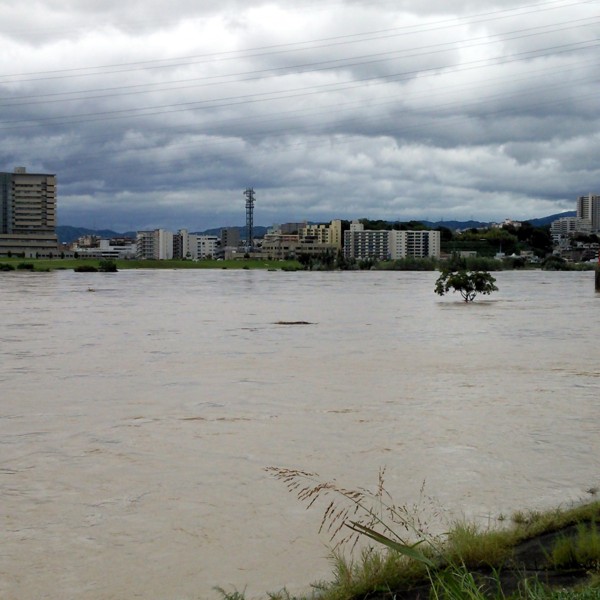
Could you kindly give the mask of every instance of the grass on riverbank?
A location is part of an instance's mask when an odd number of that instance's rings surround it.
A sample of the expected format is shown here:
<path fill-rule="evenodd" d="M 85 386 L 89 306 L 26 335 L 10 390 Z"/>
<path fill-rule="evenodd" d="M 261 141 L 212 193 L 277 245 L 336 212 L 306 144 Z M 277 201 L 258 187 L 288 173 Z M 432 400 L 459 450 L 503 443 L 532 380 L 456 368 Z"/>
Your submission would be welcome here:
<path fill-rule="evenodd" d="M 196 261 L 190 260 L 116 260 L 117 270 L 134 269 L 258 269 L 294 271 L 307 269 L 296 260 L 274 260 L 250 258 L 246 259 L 216 260 L 212 259 Z M 12 257 L 0 259 L 0 271 L 29 270 L 40 272 L 81 269 L 83 272 L 88 267 L 98 268 L 102 259 L 80 258 L 25 259 Z M 409 258 L 381 261 L 368 260 L 365 264 L 359 263 L 352 265 L 352 270 L 365 268 L 369 270 L 388 271 L 430 271 L 439 270 L 448 266 L 446 262 L 431 258 Z M 522 264 L 516 259 L 510 258 L 501 260 L 478 257 L 461 258 L 463 268 L 471 271 L 475 270 L 496 271 L 519 269 L 527 269 L 531 270 L 544 269 L 544 265 L 529 263 Z M 594 270 L 596 265 L 591 263 L 570 263 L 553 261 L 551 270 Z M 336 270 L 330 267 L 315 265 L 313 270 Z M 33 265 L 33 269 L 22 269 L 23 264 Z"/>
<path fill-rule="evenodd" d="M 295 260 L 281 261 L 250 258 L 252 259 L 220 260 L 203 260 L 199 261 L 185 260 L 115 260 L 118 270 L 133 269 L 227 269 L 238 270 L 243 269 L 298 270 L 302 266 Z M 89 266 L 98 268 L 102 259 L 73 259 L 67 258 L 39 259 L 1 258 L 0 264 L 6 264 L 18 269 L 20 264 L 25 263 L 33 265 L 33 270 L 39 272 L 59 270 L 71 270 L 81 267 Z"/>
<path fill-rule="evenodd" d="M 515 513 L 511 519 L 501 520 L 503 528 L 482 530 L 473 524 L 457 523 L 441 538 L 422 540 L 418 548 L 435 566 L 430 566 L 403 553 L 381 547 L 366 547 L 357 559 L 350 560 L 337 553 L 333 557 L 333 581 L 314 583 L 310 595 L 293 596 L 285 590 L 267 595 L 270 600 L 413 600 L 431 598 L 438 600 L 518 600 L 600 600 L 600 537 L 596 525 L 600 518 L 600 502 L 596 501 L 564 510 L 560 509 L 543 512 Z M 224 600 L 244 600 L 244 594 L 237 591 L 229 593 L 219 589 Z"/>

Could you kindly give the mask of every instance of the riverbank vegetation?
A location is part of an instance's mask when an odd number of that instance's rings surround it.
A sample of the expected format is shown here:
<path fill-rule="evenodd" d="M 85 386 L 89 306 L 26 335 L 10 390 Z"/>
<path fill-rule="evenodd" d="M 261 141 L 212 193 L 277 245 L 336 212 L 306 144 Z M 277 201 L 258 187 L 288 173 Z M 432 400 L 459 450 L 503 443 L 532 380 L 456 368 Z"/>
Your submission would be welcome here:
<path fill-rule="evenodd" d="M 329 270 L 423 271 L 431 271 L 448 269 L 448 260 L 439 260 L 431 258 L 407 258 L 396 260 L 379 261 L 372 259 L 357 261 L 345 260 L 341 263 L 330 265 L 319 262 L 319 257 L 315 257 L 309 267 L 298 260 L 272 260 L 255 258 L 228 260 L 151 260 L 121 259 L 113 261 L 118 271 L 130 269 L 219 269 L 245 270 L 252 269 L 291 271 L 306 270 L 320 271 Z M 541 263 L 527 263 L 515 257 L 499 259 L 480 257 L 466 257 L 461 259 L 465 269 L 471 271 L 497 271 L 521 269 L 531 269 L 581 271 L 594 270 L 595 263 L 571 263 L 557 257 L 552 257 Z M 66 258 L 40 259 L 29 259 L 25 262 L 20 258 L 4 258 L 0 263 L 0 271 L 25 270 L 39 272 L 45 272 L 57 270 L 102 271 L 101 263 L 106 262 L 101 259 Z"/>
<path fill-rule="evenodd" d="M 112 261 L 118 271 L 129 269 L 248 269 L 297 270 L 301 269 L 300 263 L 295 260 L 280 261 L 250 258 L 252 259 L 220 260 L 214 260 L 210 259 L 198 261 L 186 260 L 152 260 L 120 259 Z M 27 270 L 42 272 L 57 270 L 77 270 L 81 272 L 97 270 L 104 270 L 101 265 L 107 261 L 102 259 L 80 258 L 54 258 L 52 259 L 27 259 L 27 264 L 32 267 Z M 20 258 L 4 258 L 0 263 L 0 271 L 10 271 L 23 268 L 18 265 L 24 261 Z"/>
<path fill-rule="evenodd" d="M 462 521 L 448 525 L 444 534 L 432 534 L 421 505 L 397 506 L 385 489 L 382 471 L 375 491 L 346 489 L 333 481 L 320 481 L 316 474 L 295 470 L 268 468 L 306 507 L 323 506 L 321 531 L 327 533 L 334 548 L 332 558 L 333 572 L 331 581 L 312 583 L 310 594 L 295 596 L 284 590 L 266 594 L 270 600 L 423 600 L 427 598 L 453 600 L 600 600 L 600 534 L 596 525 L 600 519 L 600 502 L 596 500 L 546 512 L 516 512 L 511 518 L 501 515 L 483 527 Z M 224 600 L 244 600 L 244 594 L 236 590 L 229 592 L 219 589 Z M 589 493 L 594 497 L 598 490 L 590 488 Z"/>

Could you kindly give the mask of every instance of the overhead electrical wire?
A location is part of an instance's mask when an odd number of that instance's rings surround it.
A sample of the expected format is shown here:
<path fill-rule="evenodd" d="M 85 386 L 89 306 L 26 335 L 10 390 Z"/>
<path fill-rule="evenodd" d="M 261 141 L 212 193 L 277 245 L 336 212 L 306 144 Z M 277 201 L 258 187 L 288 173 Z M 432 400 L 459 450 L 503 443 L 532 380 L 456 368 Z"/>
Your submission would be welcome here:
<path fill-rule="evenodd" d="M 343 44 L 358 43 L 393 37 L 431 32 L 443 29 L 525 15 L 543 10 L 555 10 L 585 4 L 589 4 L 589 0 L 579 0 L 571 3 L 542 2 L 530 5 L 478 14 L 465 19 L 444 20 L 425 25 L 409 26 L 324 38 L 313 40 L 258 47 L 240 51 L 230 51 L 164 59 L 155 59 L 95 66 L 22 73 L 0 74 L 0 80 L 9 79 L 8 83 L 19 83 L 59 78 L 96 76 L 156 68 L 171 68 L 221 60 L 235 60 L 302 50 L 314 50 Z M 84 71 L 106 69 L 114 69 L 118 67 L 136 67 L 132 69 L 123 69 L 85 73 L 78 73 Z M 194 59 L 206 59 L 198 62 L 166 64 L 156 64 L 166 62 L 191 60 Z M 23 77 L 30 75 L 48 75 L 48 77 L 29 79 L 11 79 L 17 77 Z M 381 36 L 396 31 L 394 35 Z M 307 48 L 297 48 L 305 44 Z M 492 18 L 486 18 L 492 15 L 498 15 Z M 522 11 L 523 7 L 531 10 Z"/>
<path fill-rule="evenodd" d="M 306 148 L 315 148 L 331 145 L 332 136 L 335 140 L 336 146 L 356 143 L 360 140 L 364 145 L 364 135 L 359 132 L 351 133 L 330 131 L 324 137 L 323 132 L 319 131 L 318 135 L 308 140 L 286 142 L 286 150 L 301 147 Z M 236 151 L 241 156 L 247 153 L 248 145 L 255 140 L 269 139 L 269 145 L 264 147 L 255 144 L 251 146 L 254 154 L 273 151 L 273 140 L 284 137 L 292 137 L 306 134 L 308 130 L 304 127 L 295 132 L 288 130 L 277 130 L 273 132 L 260 132 L 245 135 L 242 139 L 244 145 Z M 384 137 L 392 139 L 396 145 L 404 137 L 412 133 L 421 131 L 428 128 L 440 118 L 432 116 L 425 120 L 407 125 L 402 125 L 394 128 L 388 127 L 373 137 Z M 482 118 L 484 115 L 464 115 L 444 115 L 443 120 L 444 126 Z M 204 153 L 220 145 L 224 146 L 231 143 L 231 139 L 223 141 L 215 141 L 193 144 L 196 148 Z M 519 111 L 519 107 L 512 107 L 485 112 L 486 117 L 508 116 Z M 131 163 L 122 154 L 119 162 L 110 166 L 111 173 L 118 171 L 131 171 Z M 537 107 L 555 107 L 563 105 L 571 100 L 554 98 L 535 103 Z M 153 171 L 158 166 L 172 165 L 176 158 L 163 159 L 153 159 L 152 164 Z M 156 147 L 137 149 L 127 149 L 123 152 L 138 155 L 155 151 Z M 597 95 L 593 92 L 579 96 L 581 100 L 593 99 Z M 181 149 L 179 145 L 168 145 L 169 150 Z M 104 172 L 107 166 L 99 166 L 96 171 Z M 94 166 L 90 165 L 86 169 L 94 173 Z M 145 158 L 140 155 L 141 164 L 145 164 Z M 489 100 L 481 100 L 476 104 L 484 104 Z M 455 108 L 460 108 L 461 103 L 454 103 Z M 375 120 L 383 120 L 383 116 Z M 232 152 L 228 151 L 231 157 Z"/>
<path fill-rule="evenodd" d="M 262 123 L 268 123 L 270 127 L 249 135 L 240 125 L 248 125 L 247 118 L 243 117 L 215 120 L 211 118 L 210 127 L 200 131 L 190 131 L 189 127 L 175 128 L 166 124 L 162 127 L 158 124 L 153 127 L 152 135 L 162 140 L 177 135 L 186 135 L 219 138 L 208 141 L 183 142 L 169 143 L 169 149 L 195 147 L 210 148 L 231 142 L 232 137 L 244 139 L 277 135 L 289 135 L 292 129 L 292 119 L 306 119 L 307 117 L 330 116 L 334 110 L 338 121 L 342 113 L 364 107 L 364 101 L 338 102 L 333 105 L 322 105 L 317 108 L 308 110 L 304 108 L 282 111 L 251 119 L 253 128 Z M 493 77 L 466 85 L 447 85 L 439 92 L 424 91 L 417 93 L 412 92 L 409 96 L 397 94 L 369 101 L 369 109 L 398 104 L 399 100 L 406 101 L 401 105 L 406 108 L 406 102 L 413 103 L 424 97 L 430 100 L 453 93 L 463 92 L 480 87 L 487 89 L 490 85 L 508 83 L 513 85 L 523 81 L 532 82 L 533 78 L 545 77 L 549 72 L 558 77 L 564 73 L 573 73 L 573 64 L 568 64 L 560 68 L 553 66 L 535 70 L 522 77 Z M 561 87 L 569 87 L 577 83 L 584 83 L 589 80 L 588 76 L 579 79 L 562 78 L 559 86 L 538 86 L 523 93 L 538 96 Z M 93 144 L 94 148 L 107 143 L 109 149 L 116 140 L 110 130 L 101 136 L 95 135 L 85 137 L 86 144 Z M 304 133 L 316 132 L 324 135 L 324 126 L 321 122 L 309 127 L 303 122 L 301 126 Z M 481 103 L 503 98 L 510 98 L 517 95 L 505 94 L 488 95 L 481 99 Z M 100 152 L 86 152 L 86 158 L 90 159 L 103 156 L 106 150 Z M 128 153 L 146 152 L 148 148 L 128 148 Z M 360 116 L 361 123 L 374 121 L 373 116 Z M 437 105 L 436 109 L 442 108 L 452 110 L 452 105 Z M 343 117 L 344 124 L 353 122 L 355 118 Z M 576 63 L 581 67 L 594 63 L 591 61 Z M 276 125 L 277 119 L 285 124 L 285 132 L 282 125 Z M 463 101 L 455 107 L 465 106 Z M 166 129 L 167 133 L 162 133 L 161 129 Z M 466 105 L 472 106 L 473 102 Z"/>
<path fill-rule="evenodd" d="M 245 139 L 285 136 L 292 136 L 298 133 L 307 134 L 314 132 L 321 136 L 335 134 L 341 120 L 344 126 L 352 123 L 369 124 L 379 121 L 389 122 L 389 115 L 351 117 L 340 119 L 339 111 L 349 110 L 341 106 L 335 106 L 338 110 L 338 118 L 330 127 L 328 132 L 327 124 L 318 123 L 314 125 L 299 124 L 296 129 L 290 124 L 290 114 L 286 114 L 285 129 L 276 124 L 276 119 L 283 116 L 266 117 L 252 122 L 252 131 L 244 131 L 227 121 L 219 125 L 230 125 L 230 130 L 221 126 L 214 134 L 220 139 L 214 140 L 181 144 L 169 144 L 169 149 L 196 146 L 208 148 L 230 142 L 232 138 Z M 587 77 L 562 82 L 554 85 L 531 89 L 521 92 L 500 93 L 490 94 L 469 102 L 462 101 L 453 101 L 433 106 L 429 109 L 423 108 L 417 113 L 411 113 L 405 103 L 395 111 L 402 110 L 406 117 L 426 118 L 426 123 L 432 123 L 436 119 L 442 119 L 445 123 L 457 117 L 466 120 L 479 119 L 481 115 L 472 113 L 460 115 L 447 114 L 459 109 L 465 111 L 487 105 L 491 102 L 513 99 L 522 99 L 533 96 L 537 99 L 541 89 L 554 92 L 561 89 L 569 89 L 573 84 L 590 82 Z M 307 114 L 297 110 L 297 118 L 303 118 L 307 116 L 330 115 L 330 111 L 321 109 Z M 398 98 L 374 104 L 375 106 L 398 105 Z M 417 130 L 422 124 L 401 127 L 401 131 Z M 270 127 L 256 131 L 256 126 L 260 123 L 267 123 Z M 134 153 L 147 151 L 149 148 L 135 148 L 128 150 Z M 553 98 L 549 105 L 553 103 L 562 104 L 565 100 Z M 581 99 L 594 97 L 593 93 L 577 97 Z M 186 132 L 191 135 L 203 135 L 196 132 Z M 417 100 L 419 96 L 409 98 L 411 102 Z M 590 83 L 598 83 L 600 79 L 595 79 Z M 489 116 L 491 111 L 485 111 L 485 116 Z M 246 126 L 250 129 L 248 122 L 241 122 Z M 356 107 L 357 103 L 347 103 Z M 521 105 L 519 110 L 526 112 Z M 491 114 L 497 114 L 502 111 L 495 111 Z M 209 138 L 211 133 L 204 133 Z M 536 101 L 536 107 L 540 105 Z"/>
<path fill-rule="evenodd" d="M 101 111 L 68 116 L 45 117 L 31 124 L 31 119 L 11 120 L 0 121 L 0 130 L 13 129 L 21 127 L 37 127 L 41 124 L 54 123 L 70 124 L 110 119 L 137 118 L 182 111 L 221 107 L 271 100 L 278 100 L 321 93 L 329 91 L 342 91 L 354 88 L 367 82 L 373 85 L 379 85 L 417 74 L 435 73 L 449 66 L 439 65 L 426 69 L 361 78 L 341 83 L 337 82 L 308 87 L 304 86 L 280 91 L 239 95 L 199 101 L 174 103 L 149 107 Z M 533 50 L 506 56 L 504 55 L 462 63 L 460 68 L 450 68 L 447 72 L 457 72 L 469 69 L 500 65 L 528 58 L 537 58 L 596 47 L 600 46 L 600 39 L 554 46 L 540 50 Z M 22 123 L 30 123 L 30 125 L 18 125 Z M 467 69 L 463 65 L 470 65 Z"/>
<path fill-rule="evenodd" d="M 452 50 L 459 50 L 553 33 L 562 32 L 573 29 L 593 26 L 600 23 L 600 16 L 596 21 L 588 19 L 576 19 L 558 24 L 547 25 L 510 31 L 500 36 L 482 36 L 463 41 L 452 41 L 406 49 L 328 60 L 226 74 L 206 76 L 168 82 L 168 85 L 189 82 L 206 82 L 187 86 L 175 86 L 140 90 L 137 88 L 162 85 L 167 83 L 140 84 L 91 89 L 92 90 L 57 92 L 0 98 L 2 108 L 28 105 L 107 98 L 194 88 L 213 85 L 218 79 L 239 78 L 219 83 L 237 83 L 264 79 L 265 74 L 279 77 L 283 76 L 319 72 L 337 69 L 344 69 L 386 61 L 420 57 Z M 110 94 L 80 95 L 90 93 L 112 91 Z"/>
<path fill-rule="evenodd" d="M 342 92 L 360 87 L 379 85 L 436 76 L 459 73 L 475 69 L 490 68 L 520 61 L 572 54 L 599 47 L 599 39 L 589 39 L 562 45 L 536 49 L 510 55 L 501 55 L 462 63 L 458 65 L 444 65 L 340 82 L 260 93 L 216 98 L 194 102 L 185 102 L 110 111 L 99 111 L 76 115 L 65 115 L 39 119 L 8 120 L 0 122 L 0 130 L 8 132 L 19 130 L 31 130 L 48 125 L 51 136 L 53 128 L 78 124 L 87 124 L 98 121 L 126 119 L 138 119 L 184 111 L 213 110 L 261 102 L 271 102 L 331 92 Z M 270 110 L 269 115 L 252 121 L 253 131 L 245 131 L 241 128 L 234 129 L 232 119 L 224 119 L 220 122 L 210 121 L 210 132 L 198 131 L 195 126 L 187 127 L 189 135 L 223 136 L 230 135 L 225 141 L 213 140 L 181 144 L 168 144 L 169 150 L 185 147 L 194 147 L 204 151 L 230 144 L 232 139 L 242 140 L 245 145 L 253 140 L 285 138 L 292 138 L 298 135 L 314 135 L 315 139 L 286 143 L 286 148 L 301 147 L 318 147 L 329 142 L 334 136 L 336 144 L 351 143 L 362 135 L 359 131 L 349 133 L 340 130 L 340 125 L 366 124 L 372 127 L 381 124 L 385 125 L 387 116 L 374 116 L 368 115 L 339 119 L 342 107 L 340 102 L 330 106 L 338 118 L 309 126 L 303 123 L 296 126 L 289 118 L 290 113 L 296 113 L 299 119 L 320 114 L 325 116 L 332 113 L 320 107 L 318 111 L 302 109 L 277 113 Z M 429 110 L 423 110 L 415 114 L 410 113 L 410 118 L 419 121 L 398 126 L 378 128 L 372 135 L 400 138 L 404 135 L 427 130 L 441 120 L 445 125 L 486 117 L 515 114 L 523 110 L 523 105 L 491 111 L 482 111 L 477 115 L 447 114 L 460 109 L 476 109 L 488 103 L 511 99 L 520 100 L 529 96 L 535 96 L 537 109 L 563 105 L 571 99 L 553 97 L 549 100 L 546 94 L 580 83 L 597 84 L 597 79 L 588 77 L 563 79 L 560 83 L 531 88 L 525 91 L 482 95 L 476 100 L 433 104 Z M 389 57 L 404 51 L 395 51 L 376 54 L 282 67 L 215 76 L 219 78 L 247 76 L 249 79 L 237 79 L 227 83 L 240 83 L 253 80 L 249 75 L 256 75 L 258 79 L 263 79 L 262 73 L 312 67 L 308 70 L 285 72 L 278 76 L 314 73 L 334 69 L 344 69 L 397 59 Z M 415 57 L 446 51 L 432 49 L 450 46 L 454 51 L 476 46 L 558 32 L 597 24 L 594 19 L 575 19 L 571 21 L 517 30 L 500 34 L 506 36 L 518 33 L 530 33 L 512 38 L 496 36 L 480 44 L 473 43 L 477 38 L 464 42 L 452 42 L 408 49 L 414 52 L 429 48 L 429 52 L 398 57 L 398 59 Z M 95 96 L 21 102 L 20 106 L 31 104 L 48 104 L 66 100 L 83 101 L 162 91 L 172 91 L 185 88 L 167 88 L 110 94 L 103 96 Z M 126 149 L 134 158 L 157 150 L 156 146 Z M 121 165 L 112 163 L 111 170 L 130 170 L 131 164 L 127 158 Z M 465 87 L 452 87 L 445 83 L 438 95 L 447 94 Z M 597 93 L 593 92 L 576 95 L 577 99 L 583 101 L 594 98 Z M 172 164 L 172 159 L 152 160 L 153 167 Z M 376 101 L 369 102 L 369 107 L 395 103 L 398 99 L 392 98 L 388 102 Z M 291 48 L 291 43 L 276 46 L 287 52 L 294 52 L 298 48 Z M 373 58 L 378 56 L 388 57 L 364 62 L 347 63 L 350 60 Z M 322 40 L 338 40 L 342 45 L 341 39 L 367 34 L 352 34 Z M 21 97 L 21 99 L 51 97 L 55 94 L 42 94 Z M 270 126 L 256 131 L 256 125 L 263 121 Z M 89 93 L 90 89 L 85 91 L 57 93 L 67 95 Z M 103 154 L 90 152 L 85 155 L 86 160 Z M 591 60 L 576 62 L 577 66 L 596 63 Z M 551 7 L 560 8 L 590 2 L 576 2 L 571 4 Z M 122 89 L 134 89 L 149 84 L 136 84 Z M 152 60 L 144 63 L 123 63 L 115 66 L 148 64 Z M 468 87 L 477 88 L 486 82 L 481 80 Z M 121 70 L 110 73 L 94 73 L 89 75 L 117 74 L 125 71 Z M 531 6 L 547 6 L 556 2 L 547 2 Z M 173 135 L 174 130 L 170 127 L 165 136 Z M 276 124 L 276 119 L 286 119 L 281 125 Z M 515 83 L 520 79 L 512 77 L 509 83 Z M 229 156 L 233 156 L 237 153 L 228 149 Z M 537 73 L 546 72 L 547 69 L 537 69 Z M 414 102 L 417 96 L 412 96 L 407 99 Z M 553 68 L 554 74 L 560 73 L 560 69 Z M 100 88 L 101 91 L 111 90 L 116 88 Z M 491 14 L 504 13 L 508 11 L 495 11 Z M 31 81 L 42 81 L 48 78 L 39 78 Z M 12 82 L 0 82 L 0 87 Z M 550 32 L 548 28 L 559 27 Z M 215 85 L 208 82 L 202 86 Z M 435 95 L 429 92 L 428 99 Z M 230 59 L 241 58 L 233 55 Z M 457 26 L 466 23 L 462 20 Z M 366 40 L 353 40 L 354 43 Z M 62 71 L 53 71 L 48 73 L 58 73 Z M 157 59 L 162 61 L 175 59 Z M 134 70 L 146 70 L 142 67 Z M 89 170 L 95 170 L 93 164 Z M 166 85 L 162 82 L 155 85 Z M 360 105 L 356 102 L 349 104 Z M 507 16 L 520 16 L 512 14 Z"/>
<path fill-rule="evenodd" d="M 294 116 L 301 119 L 311 116 L 330 115 L 334 110 L 337 118 L 332 126 L 333 130 L 338 125 L 340 112 L 365 105 L 361 102 L 355 101 L 320 107 L 316 110 L 296 109 L 276 113 L 270 112 L 268 116 L 252 119 L 252 128 L 261 123 L 268 123 L 271 128 L 259 130 L 256 134 L 249 134 L 239 127 L 234 129 L 235 119 L 210 120 L 210 131 L 191 131 L 189 126 L 179 132 L 171 127 L 165 126 L 168 130 L 166 137 L 181 134 L 210 137 L 215 136 L 219 138 L 217 141 L 169 144 L 170 148 L 198 146 L 209 147 L 223 143 L 229 143 L 232 137 L 245 139 L 255 137 L 262 138 L 268 136 L 286 136 L 295 133 L 289 118 Z M 442 105 L 433 106 L 429 111 L 439 112 L 438 117 L 446 120 L 448 116 L 440 112 L 457 108 L 475 107 L 479 104 L 484 104 L 493 100 L 514 98 L 532 95 L 536 98 L 560 88 L 568 88 L 577 83 L 591 82 L 587 76 L 579 79 L 562 78 L 559 85 L 549 85 L 538 86 L 519 93 L 498 94 L 481 96 L 478 102 L 447 103 Z M 494 77 L 466 85 L 446 85 L 438 92 L 425 91 L 402 96 L 402 100 L 414 104 L 421 96 L 431 100 L 438 96 L 461 92 L 480 87 L 486 88 L 494 83 L 499 84 L 507 81 L 507 77 Z M 549 67 L 535 70 L 522 77 L 511 76 L 508 80 L 512 85 L 524 80 L 531 82 L 532 78 L 544 76 L 550 72 L 555 75 L 566 73 L 573 73 L 573 64 L 567 64 L 563 68 Z M 398 94 L 374 101 L 369 101 L 369 108 L 398 104 Z M 327 135 L 327 124 L 318 123 L 314 126 L 307 126 L 302 122 L 302 133 L 314 131 L 322 135 Z M 107 141 L 105 137 L 87 137 L 85 142 L 94 142 L 94 146 Z M 275 119 L 285 119 L 285 130 L 280 126 L 273 127 Z M 373 117 L 360 116 L 361 123 L 373 123 Z M 130 153 L 145 152 L 149 148 L 135 148 L 126 150 Z M 593 60 L 582 63 L 578 61 L 577 65 L 582 67 L 593 64 Z M 247 119 L 239 118 L 238 123 L 248 125 Z M 351 123 L 353 119 L 344 118 L 343 124 Z M 401 104 L 403 110 L 410 110 L 405 102 Z M 159 131 L 158 135 L 163 141 L 166 136 Z M 464 118 L 472 118 L 472 114 Z M 229 136 L 222 142 L 224 136 Z M 93 153 L 86 155 L 93 157 Z M 114 136 L 110 141 L 115 141 Z"/>

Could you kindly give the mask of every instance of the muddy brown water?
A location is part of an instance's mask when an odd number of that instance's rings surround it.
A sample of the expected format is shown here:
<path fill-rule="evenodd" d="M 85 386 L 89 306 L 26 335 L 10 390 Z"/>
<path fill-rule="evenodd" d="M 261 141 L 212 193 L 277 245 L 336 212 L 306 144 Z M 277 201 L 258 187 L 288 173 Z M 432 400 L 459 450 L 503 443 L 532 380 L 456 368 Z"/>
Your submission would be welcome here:
<path fill-rule="evenodd" d="M 386 466 L 386 486 L 398 503 L 423 502 L 433 530 L 462 515 L 489 524 L 517 509 L 554 507 L 586 497 L 585 490 L 600 483 L 600 296 L 594 292 L 594 273 L 496 273 L 499 292 L 467 306 L 454 296 L 439 298 L 432 292 L 436 273 L 299 273 L 244 271 L 137 271 L 112 274 L 10 273 L 0 275 L 0 516 L 4 533 L 0 551 L 0 598 L 17 600 L 150 598 L 174 600 L 217 597 L 214 586 L 243 590 L 250 596 L 286 587 L 295 592 L 307 590 L 310 582 L 330 577 L 329 538 L 318 532 L 322 509 L 307 510 L 263 469 L 271 465 L 315 471 L 348 487 L 375 486 L 379 468 Z M 419 500 L 422 483 L 430 500 Z M 282 326 L 279 322 L 301 322 L 303 326 Z"/>

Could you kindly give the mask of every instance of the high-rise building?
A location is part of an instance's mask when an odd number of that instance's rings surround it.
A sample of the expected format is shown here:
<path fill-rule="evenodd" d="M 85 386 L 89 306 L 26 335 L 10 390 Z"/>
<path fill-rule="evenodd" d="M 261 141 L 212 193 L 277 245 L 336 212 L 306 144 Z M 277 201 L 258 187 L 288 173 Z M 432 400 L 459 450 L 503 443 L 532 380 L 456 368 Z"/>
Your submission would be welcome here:
<path fill-rule="evenodd" d="M 44 257 L 55 255 L 59 249 L 56 233 L 56 176 L 52 174 L 26 173 L 26 167 L 16 167 L 13 173 L 4 172 L 0 173 L 0 255 L 19 254 L 29 257 Z"/>
<path fill-rule="evenodd" d="M 600 232 L 600 195 L 594 195 L 590 193 L 586 196 L 580 196 L 577 200 L 577 218 L 589 221 L 590 225 L 590 229 L 592 233 Z"/>
<path fill-rule="evenodd" d="M 231 227 L 221 229 L 221 246 L 224 248 L 237 248 L 240 243 L 240 233 L 238 228 Z"/>
<path fill-rule="evenodd" d="M 163 229 L 157 229 L 149 231 L 138 231 L 136 238 L 136 258 L 150 260 L 169 260 L 173 258 L 173 233 Z"/>
<path fill-rule="evenodd" d="M 183 259 L 191 257 L 190 246 L 190 235 L 187 229 L 180 229 L 177 233 L 173 235 L 173 258 L 178 259 Z"/>
<path fill-rule="evenodd" d="M 353 221 L 350 225 L 350 230 L 345 232 L 344 237 L 344 253 L 347 258 L 364 259 L 371 258 L 379 260 L 387 260 L 391 258 L 390 249 L 390 232 L 387 230 L 365 230 L 363 224 L 357 221 Z"/>
<path fill-rule="evenodd" d="M 390 253 L 392 259 L 398 259 L 410 257 L 415 258 L 439 258 L 441 247 L 441 235 L 439 231 L 423 230 L 410 231 L 400 230 L 394 230 L 390 232 Z"/>
<path fill-rule="evenodd" d="M 415 231 L 381 230 L 365 230 L 363 224 L 355 221 L 351 223 L 350 230 L 344 233 L 344 252 L 346 257 L 358 259 L 374 258 L 380 260 L 390 259 L 395 260 L 408 257 L 419 258 L 433 257 L 438 259 L 440 255 L 440 231 L 419 230 Z"/>

